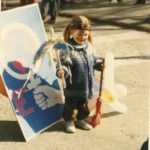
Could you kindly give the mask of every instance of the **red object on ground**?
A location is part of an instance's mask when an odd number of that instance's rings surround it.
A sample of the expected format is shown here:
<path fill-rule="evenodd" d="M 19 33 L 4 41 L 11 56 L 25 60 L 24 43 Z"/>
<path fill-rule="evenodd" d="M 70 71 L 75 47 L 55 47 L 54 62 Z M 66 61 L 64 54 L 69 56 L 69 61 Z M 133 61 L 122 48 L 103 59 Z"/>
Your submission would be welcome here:
<path fill-rule="evenodd" d="M 103 79 L 104 65 L 104 59 L 102 62 L 103 67 L 102 65 L 102 69 L 100 79 L 100 84 L 99 93 L 99 97 L 97 98 L 96 107 L 96 113 L 93 117 L 91 121 L 91 123 L 93 127 L 93 128 L 97 126 L 99 123 L 100 125 L 101 113 L 101 107 L 102 101 L 101 100 L 102 86 Z"/>
<path fill-rule="evenodd" d="M 100 124 L 101 114 L 101 102 L 100 97 L 98 97 L 96 105 L 96 113 L 93 117 L 91 121 L 92 126 L 95 127 L 96 127 L 96 125 Z"/>
<path fill-rule="evenodd" d="M 5 96 L 8 97 L 4 84 L 0 75 L 0 93 Z"/>

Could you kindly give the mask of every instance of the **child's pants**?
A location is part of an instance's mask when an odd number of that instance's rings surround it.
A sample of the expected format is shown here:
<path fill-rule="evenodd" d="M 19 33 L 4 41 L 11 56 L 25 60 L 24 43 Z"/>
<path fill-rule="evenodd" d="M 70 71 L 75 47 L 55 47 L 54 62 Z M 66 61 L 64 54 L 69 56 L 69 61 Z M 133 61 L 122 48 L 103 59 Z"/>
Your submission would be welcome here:
<path fill-rule="evenodd" d="M 90 113 L 89 108 L 88 110 L 87 102 L 83 101 L 79 99 L 67 99 L 66 97 L 65 102 L 63 113 L 63 117 L 65 121 L 70 121 L 78 119 L 76 120 L 82 120 L 88 117 Z"/>

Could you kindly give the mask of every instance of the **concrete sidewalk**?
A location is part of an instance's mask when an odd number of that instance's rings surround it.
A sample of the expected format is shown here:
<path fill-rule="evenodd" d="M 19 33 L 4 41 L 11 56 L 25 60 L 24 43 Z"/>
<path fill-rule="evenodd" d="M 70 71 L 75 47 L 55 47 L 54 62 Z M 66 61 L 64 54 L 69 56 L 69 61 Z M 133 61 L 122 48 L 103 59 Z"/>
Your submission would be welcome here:
<path fill-rule="evenodd" d="M 121 3 L 117 4 L 110 4 L 109 1 L 99 0 L 81 1 L 78 0 L 76 3 L 72 4 L 73 3 L 69 4 L 69 3 L 63 6 L 60 10 L 59 14 L 60 16 L 71 17 L 75 15 L 83 15 L 87 16 L 90 20 L 96 22 L 100 24 L 106 24 L 118 26 L 124 28 L 137 30 L 141 31 L 150 32 L 150 14 L 149 10 L 150 6 L 150 1 L 146 1 L 148 2 L 144 5 L 134 5 L 135 1 L 133 0 L 125 0 Z"/>

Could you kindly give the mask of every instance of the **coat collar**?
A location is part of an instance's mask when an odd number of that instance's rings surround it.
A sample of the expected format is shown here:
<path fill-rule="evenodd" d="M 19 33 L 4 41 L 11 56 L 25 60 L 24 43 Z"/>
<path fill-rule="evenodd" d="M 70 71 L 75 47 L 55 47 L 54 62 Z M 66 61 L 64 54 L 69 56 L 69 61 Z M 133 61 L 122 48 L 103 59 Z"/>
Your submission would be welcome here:
<path fill-rule="evenodd" d="M 85 50 L 86 50 L 88 46 L 88 42 L 84 43 L 85 44 L 80 45 L 75 42 L 73 38 L 72 37 L 69 41 L 69 42 L 72 46 L 73 47 L 78 50 L 80 51 Z"/>

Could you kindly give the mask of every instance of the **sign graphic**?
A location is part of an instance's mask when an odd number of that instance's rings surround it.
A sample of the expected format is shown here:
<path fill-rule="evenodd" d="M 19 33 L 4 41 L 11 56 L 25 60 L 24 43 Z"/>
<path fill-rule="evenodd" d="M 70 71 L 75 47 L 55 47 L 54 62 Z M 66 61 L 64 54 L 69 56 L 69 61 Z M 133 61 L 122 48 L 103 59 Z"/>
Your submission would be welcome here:
<path fill-rule="evenodd" d="M 33 64 L 33 59 L 36 52 L 43 43 L 47 40 L 45 35 L 45 31 L 42 22 L 38 6 L 38 4 L 33 4 L 31 5 L 22 7 L 6 11 L 0 13 L 0 71 L 7 93 L 12 106 L 24 136 L 27 141 L 33 138 L 37 134 L 41 132 L 54 124 L 59 121 L 62 117 L 62 108 L 63 110 L 62 98 L 57 78 L 51 61 L 47 55 L 44 56 L 43 61 L 39 70 L 37 74 L 30 70 Z"/>

